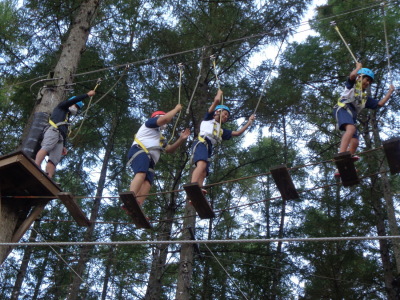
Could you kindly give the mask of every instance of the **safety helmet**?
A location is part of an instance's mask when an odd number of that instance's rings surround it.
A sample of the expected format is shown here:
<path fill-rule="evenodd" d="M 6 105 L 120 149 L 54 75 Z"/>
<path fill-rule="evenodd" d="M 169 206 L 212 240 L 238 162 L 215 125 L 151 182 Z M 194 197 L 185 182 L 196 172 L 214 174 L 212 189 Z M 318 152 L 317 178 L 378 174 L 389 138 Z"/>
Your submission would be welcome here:
<path fill-rule="evenodd" d="M 151 114 L 151 118 L 153 118 L 157 116 L 163 115 L 167 114 L 163 111 L 156 111 Z"/>
<path fill-rule="evenodd" d="M 370 77 L 372 80 L 373 82 L 374 78 L 374 72 L 371 70 L 367 68 L 362 68 L 356 73 L 358 74 L 362 74 L 362 75 Z"/>
<path fill-rule="evenodd" d="M 224 105 L 217 105 L 215 109 L 215 111 L 224 110 L 226 110 L 229 114 L 230 116 L 230 110 L 228 106 Z"/>
<path fill-rule="evenodd" d="M 79 102 L 76 103 L 76 104 L 80 110 L 84 105 L 85 104 L 81 101 Z"/>

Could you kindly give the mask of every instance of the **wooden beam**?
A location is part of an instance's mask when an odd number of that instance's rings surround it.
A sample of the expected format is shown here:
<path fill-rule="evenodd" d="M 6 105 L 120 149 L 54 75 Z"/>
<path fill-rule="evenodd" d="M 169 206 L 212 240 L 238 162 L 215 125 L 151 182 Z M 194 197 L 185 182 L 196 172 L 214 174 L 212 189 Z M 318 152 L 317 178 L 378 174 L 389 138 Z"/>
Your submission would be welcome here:
<path fill-rule="evenodd" d="M 124 192 L 119 194 L 121 199 L 124 204 L 125 207 L 128 211 L 128 213 L 132 219 L 134 224 L 139 228 L 142 228 L 151 229 L 152 227 L 142 209 L 139 204 L 138 204 L 134 193 L 132 192 Z"/>
<path fill-rule="evenodd" d="M 25 233 L 35 221 L 43 211 L 46 205 L 49 201 L 50 200 L 42 200 L 39 204 L 34 207 L 28 217 L 22 223 L 14 234 L 11 240 L 12 243 L 15 243 L 19 241 Z"/>
<path fill-rule="evenodd" d="M 65 205 L 72 216 L 78 224 L 80 226 L 84 226 L 89 227 L 91 224 L 90 220 L 88 219 L 80 207 L 74 199 L 72 194 L 67 192 L 61 192 L 57 194 L 57 196 L 63 203 Z"/>
<path fill-rule="evenodd" d="M 385 154 L 387 159 L 391 174 L 393 175 L 397 173 L 400 173 L 400 138 L 396 137 L 383 142 L 383 146 Z"/>
<path fill-rule="evenodd" d="M 197 183 L 192 183 L 184 185 L 183 187 L 185 190 L 189 199 L 196 210 L 198 214 L 201 219 L 207 219 L 215 217 L 215 214 L 212 209 L 211 206 L 205 197 L 198 183 L 196 182 Z"/>
<path fill-rule="evenodd" d="M 53 199 L 57 198 L 56 194 L 61 191 L 60 187 L 45 174 L 35 162 L 22 151 L 17 151 L 6 155 L 0 156 L 0 192 L 1 196 L 0 205 L 0 242 L 18 242 L 19 240 L 43 211 L 47 203 Z M 12 247 L 2 247 L 0 250 L 0 264 L 4 261 L 12 249 Z"/>
<path fill-rule="evenodd" d="M 289 200 L 298 199 L 299 197 L 298 193 L 295 187 L 291 177 L 286 166 L 287 165 L 279 165 L 281 166 L 272 167 L 274 168 L 270 169 L 272 176 L 279 190 L 283 200 Z"/>
<path fill-rule="evenodd" d="M 342 181 L 343 186 L 346 186 L 344 187 L 355 185 L 360 183 L 360 179 L 358 177 L 357 173 L 352 156 L 350 152 L 341 152 L 343 153 L 339 153 L 334 156 L 334 160 L 340 174 L 340 177 Z"/>

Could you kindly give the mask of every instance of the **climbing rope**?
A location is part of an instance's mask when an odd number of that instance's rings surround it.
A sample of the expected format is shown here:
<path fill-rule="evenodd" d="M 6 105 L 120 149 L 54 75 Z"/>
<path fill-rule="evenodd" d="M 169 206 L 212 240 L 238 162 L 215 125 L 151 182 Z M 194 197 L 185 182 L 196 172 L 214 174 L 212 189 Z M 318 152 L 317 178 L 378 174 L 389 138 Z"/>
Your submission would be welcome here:
<path fill-rule="evenodd" d="M 88 106 L 86 110 L 85 110 L 83 114 L 84 114 L 82 121 L 76 133 L 73 137 L 70 137 L 72 130 L 71 132 L 71 128 L 69 128 L 68 138 L 69 136 L 70 140 L 73 140 L 79 133 L 83 124 L 89 109 L 91 106 L 91 104 L 93 97 L 92 95 L 89 100 Z M 102 79 L 100 78 L 99 77 L 96 83 L 96 85 L 93 90 L 93 91 L 97 91 L 96 90 L 101 83 Z"/>
<path fill-rule="evenodd" d="M 271 70 L 263 84 L 262 91 L 259 98 L 254 111 L 253 114 L 256 114 L 256 112 L 258 108 L 262 98 L 265 93 L 267 82 L 268 82 L 272 72 L 272 70 Z M 277 65 L 276 64 L 276 62 L 283 47 L 283 45 L 286 39 L 287 35 L 289 31 L 287 29 L 286 33 L 283 38 L 279 48 L 276 56 L 274 60 L 273 66 Z"/>
<path fill-rule="evenodd" d="M 390 84 L 393 84 L 393 79 L 390 61 L 390 56 L 388 40 L 387 32 L 386 21 L 385 2 L 382 2 L 381 5 L 382 12 L 383 18 L 384 33 L 386 50 L 386 55 L 388 64 L 388 68 Z"/>
<path fill-rule="evenodd" d="M 346 42 L 344 38 L 340 32 L 340 31 L 335 21 L 332 21 L 330 24 L 332 25 L 342 40 L 350 54 L 351 54 L 352 57 L 356 64 L 357 63 L 358 63 L 357 59 L 355 57 L 350 48 Z"/>
<path fill-rule="evenodd" d="M 326 242 L 349 241 L 387 240 L 400 239 L 400 236 L 362 236 L 328 237 L 316 237 L 294 238 L 250 239 L 238 239 L 216 240 L 196 240 L 196 243 L 203 244 L 234 244 L 257 243 L 279 243 L 308 242 Z M 0 246 L 10 246 L 14 247 L 29 246 L 73 246 L 92 245 L 92 246 L 99 245 L 147 245 L 178 244 L 193 244 L 194 240 L 157 240 L 159 241 L 151 240 L 132 240 L 128 241 L 111 241 L 103 242 L 99 241 L 85 242 L 12 242 L 0 242 Z"/>
<path fill-rule="evenodd" d="M 196 91 L 201 77 L 202 68 L 203 64 L 203 60 L 201 58 L 200 62 L 199 73 L 197 77 L 196 85 L 195 86 L 189 102 L 186 112 L 186 114 L 189 114 L 189 110 Z M 204 53 L 205 49 L 203 46 L 202 53 Z"/>
<path fill-rule="evenodd" d="M 70 140 L 72 140 L 76 138 L 80 131 L 86 117 L 88 111 L 90 107 L 92 107 L 98 103 L 108 95 L 122 79 L 127 73 L 127 72 L 129 68 L 129 64 L 127 64 L 126 67 L 123 72 L 118 79 L 106 93 L 91 105 L 91 103 L 93 96 L 91 97 L 87 108 L 84 113 L 84 116 L 80 125 L 76 133 L 73 137 L 69 137 Z M 94 92 L 100 84 L 102 80 L 103 79 L 99 78 L 94 89 Z M 71 132 L 71 130 L 69 134 L 70 136 Z"/>
<path fill-rule="evenodd" d="M 181 63 L 178 64 L 179 70 L 179 85 L 178 100 L 178 104 L 181 104 L 181 90 L 182 82 L 183 68 L 183 64 Z M 169 144 L 172 140 L 174 138 L 174 134 L 179 120 L 181 115 L 181 110 L 180 110 L 172 131 L 171 137 L 167 144 Z"/>

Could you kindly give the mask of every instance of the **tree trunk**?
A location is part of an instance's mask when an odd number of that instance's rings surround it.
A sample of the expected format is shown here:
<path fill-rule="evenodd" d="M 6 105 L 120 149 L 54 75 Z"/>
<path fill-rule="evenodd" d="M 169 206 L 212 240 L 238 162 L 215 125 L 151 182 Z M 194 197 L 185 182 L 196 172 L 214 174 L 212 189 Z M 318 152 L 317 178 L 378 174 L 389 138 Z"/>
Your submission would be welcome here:
<path fill-rule="evenodd" d="M 178 279 L 175 300 L 185 300 L 190 298 L 190 288 L 193 269 L 193 265 L 194 249 L 193 244 L 185 244 L 181 246 L 180 260 L 178 272 Z M 211 53 L 208 50 L 202 53 L 202 61 L 203 65 L 201 71 L 199 83 L 199 94 L 196 102 L 194 102 L 191 109 L 192 113 L 193 125 L 195 129 L 194 136 L 198 136 L 201 122 L 204 113 L 209 107 L 210 103 L 207 103 L 208 86 L 206 80 L 208 71 L 210 68 L 210 62 L 204 58 L 210 57 Z M 186 204 L 185 209 L 183 227 L 184 229 L 195 228 L 196 218 L 196 212 L 193 206 L 189 204 Z M 183 240 L 192 239 L 188 230 L 184 230 L 182 237 Z"/>
<path fill-rule="evenodd" d="M 95 222 L 97 219 L 100 207 L 100 205 L 105 184 L 109 162 L 113 148 L 114 140 L 118 123 L 118 112 L 113 120 L 110 134 L 107 141 L 106 145 L 105 152 L 97 188 L 96 195 L 92 209 L 90 218 L 91 224 L 87 230 L 84 238 L 84 242 L 92 241 L 95 226 Z M 78 263 L 75 269 L 73 276 L 73 281 L 70 288 L 68 299 L 73 300 L 80 298 L 82 298 L 79 294 L 80 286 L 82 282 L 81 278 L 82 278 L 86 265 L 86 264 L 89 259 L 89 253 L 94 246 L 86 245 L 81 248 Z"/>
<path fill-rule="evenodd" d="M 390 193 L 377 175 L 373 175 L 371 178 L 372 185 L 369 199 L 364 199 L 371 204 L 375 212 L 375 222 L 379 236 L 387 236 L 385 222 L 386 220 L 383 205 L 381 201 L 381 197 L 382 191 L 379 190 L 381 187 L 385 194 L 385 188 L 387 193 Z M 390 257 L 390 248 L 388 240 L 383 239 L 379 241 L 381 259 L 383 268 L 385 287 L 388 299 L 396 299 L 396 291 L 393 284 L 394 282 L 393 269 Z M 375 173 L 380 169 L 378 163 L 380 159 L 376 151 L 373 155 L 373 159 L 369 159 L 367 162 L 370 173 Z M 376 113 L 374 113 L 372 117 L 375 147 L 380 146 L 379 133 L 376 125 Z M 373 143 L 368 134 L 363 134 L 368 148 L 372 148 Z"/>
<path fill-rule="evenodd" d="M 23 256 L 21 265 L 16 278 L 12 293 L 11 299 L 13 300 L 17 300 L 19 297 L 24 278 L 28 267 L 31 255 L 33 251 L 33 247 L 25 247 L 24 255 Z M 36 230 L 31 230 L 31 234 L 29 240 L 29 242 L 33 242 L 36 240 L 37 234 Z M 38 227 L 39 221 L 35 221 L 35 227 Z"/>
<path fill-rule="evenodd" d="M 383 157 L 383 155 L 376 155 L 376 157 L 379 161 L 383 161 L 383 164 L 380 164 L 380 168 L 379 171 L 383 171 L 380 178 L 380 185 L 383 192 L 383 196 L 385 201 L 389 227 L 390 231 L 390 235 L 396 236 L 400 235 L 400 234 L 396 218 L 394 205 L 393 200 L 393 194 L 391 190 L 390 184 L 386 173 L 384 173 L 388 168 L 386 160 Z M 396 275 L 399 276 L 400 274 L 400 242 L 397 238 L 391 241 L 393 245 L 393 252 L 395 260 L 396 266 Z M 374 141 L 375 147 L 382 146 L 378 128 L 376 122 L 376 112 L 373 112 L 372 125 L 374 136 Z"/>
<path fill-rule="evenodd" d="M 35 285 L 34 292 L 33 297 L 32 295 L 32 300 L 37 300 L 39 296 L 39 294 L 41 290 L 40 288 L 42 284 L 43 280 L 44 276 L 45 278 L 46 267 L 48 263 L 49 259 L 49 255 L 51 250 L 52 249 L 48 247 L 46 251 L 46 255 L 44 256 L 45 258 L 39 268 L 40 272 Z"/>
<path fill-rule="evenodd" d="M 146 300 L 157 300 L 162 298 L 162 277 L 164 272 L 168 254 L 168 244 L 162 244 L 155 247 L 149 279 L 145 297 Z M 157 237 L 157 240 L 171 240 L 172 225 L 173 225 L 172 219 L 174 218 L 176 211 L 175 195 L 170 194 L 170 204 L 166 211 L 165 218 L 160 227 L 160 231 Z"/>
<path fill-rule="evenodd" d="M 71 28 L 70 33 L 66 42 L 63 46 L 60 58 L 55 68 L 54 73 L 54 78 L 60 78 L 56 83 L 57 87 L 45 89 L 41 102 L 36 105 L 31 115 L 31 120 L 35 112 L 43 112 L 50 113 L 57 104 L 62 101 L 65 95 L 65 84 L 72 84 L 72 75 L 76 72 L 79 60 L 84 49 L 89 33 L 92 20 L 101 0 L 88 0 L 83 2 Z M 0 242 L 10 242 L 17 222 L 27 218 L 21 214 L 21 211 L 29 211 L 30 207 L 17 208 L 16 205 L 5 200 L 1 199 L 0 224 Z M 0 247 L 0 262 L 4 261 L 12 247 Z M 21 141 L 25 140 L 30 128 L 30 122 L 28 122 L 22 135 Z"/>
<path fill-rule="evenodd" d="M 24 141 L 27 136 L 30 129 L 33 116 L 35 112 L 44 112 L 50 114 L 58 103 L 62 102 L 66 95 L 66 85 L 73 83 L 73 76 L 76 72 L 81 55 L 84 52 L 89 35 L 92 23 L 94 19 L 101 0 L 87 0 L 82 2 L 78 12 L 70 29 L 68 37 L 66 41 L 62 46 L 60 57 L 54 70 L 54 86 L 48 84 L 49 87 L 44 89 L 43 94 L 32 112 L 31 117 L 24 129 L 21 140 Z"/>
<path fill-rule="evenodd" d="M 103 300 L 107 300 L 107 295 L 108 283 L 110 279 L 111 275 L 111 269 L 115 262 L 115 257 L 116 245 L 111 245 L 110 248 L 109 254 L 107 260 L 105 269 L 104 273 L 105 273 L 103 282 L 103 286 L 101 299 Z M 113 227 L 113 233 L 111 239 L 112 240 L 116 239 L 115 238 L 116 233 L 117 235 L 118 224 L 114 224 Z"/>

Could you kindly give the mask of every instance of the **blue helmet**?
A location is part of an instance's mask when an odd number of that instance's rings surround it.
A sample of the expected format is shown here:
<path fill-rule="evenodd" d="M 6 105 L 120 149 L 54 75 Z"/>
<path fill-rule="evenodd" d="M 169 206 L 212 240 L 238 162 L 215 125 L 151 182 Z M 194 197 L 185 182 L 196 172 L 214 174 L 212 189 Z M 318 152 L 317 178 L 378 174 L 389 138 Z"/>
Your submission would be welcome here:
<path fill-rule="evenodd" d="M 362 74 L 362 75 L 370 77 L 372 80 L 373 82 L 374 78 L 374 72 L 371 70 L 367 68 L 362 68 L 356 73 L 358 74 Z"/>
<path fill-rule="evenodd" d="M 217 105 L 215 109 L 215 111 L 222 110 L 226 110 L 229 114 L 230 116 L 230 110 L 228 106 L 224 105 Z"/>
<path fill-rule="evenodd" d="M 79 108 L 80 110 L 84 105 L 85 104 L 81 101 L 79 102 L 76 103 L 76 104 Z"/>

